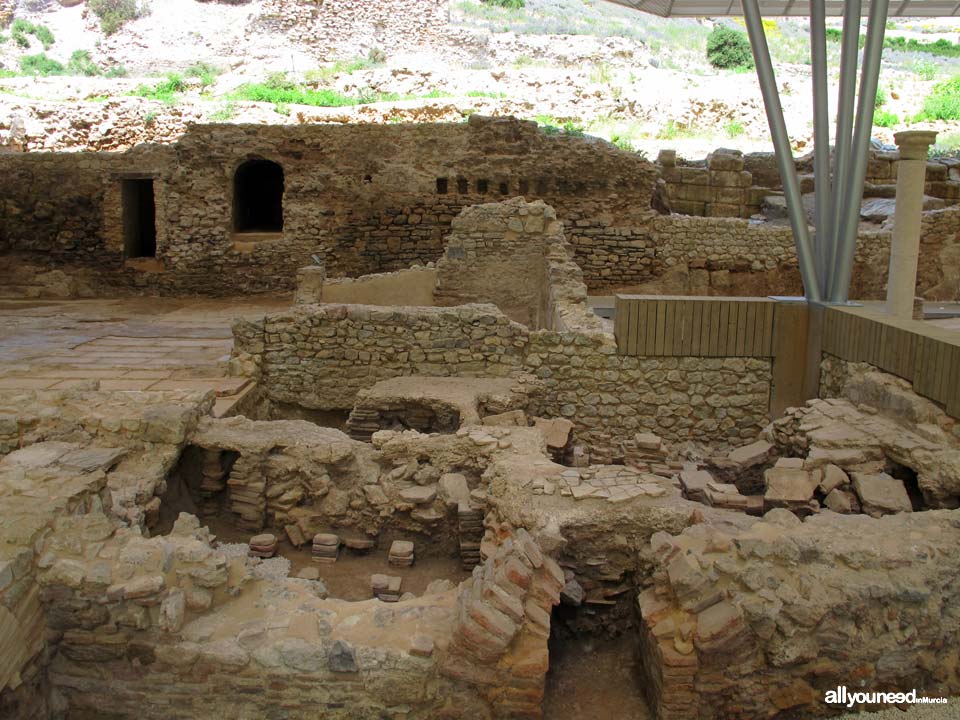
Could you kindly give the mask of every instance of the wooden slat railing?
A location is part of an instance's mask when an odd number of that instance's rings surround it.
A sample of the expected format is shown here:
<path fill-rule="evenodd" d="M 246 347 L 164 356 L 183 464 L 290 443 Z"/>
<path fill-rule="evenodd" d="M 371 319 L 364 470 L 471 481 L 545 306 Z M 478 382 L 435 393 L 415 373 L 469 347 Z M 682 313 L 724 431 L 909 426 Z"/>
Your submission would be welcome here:
<path fill-rule="evenodd" d="M 898 320 L 888 317 L 876 308 L 867 307 L 828 307 L 825 312 L 822 345 L 822 351 L 848 361 L 868 363 L 911 382 L 915 392 L 944 406 L 951 417 L 960 417 L 960 334 L 915 320 Z"/>
<path fill-rule="evenodd" d="M 771 357 L 776 302 L 766 298 L 747 298 L 617 295 L 614 321 L 618 352 L 623 355 L 644 356 L 755 357 Z"/>

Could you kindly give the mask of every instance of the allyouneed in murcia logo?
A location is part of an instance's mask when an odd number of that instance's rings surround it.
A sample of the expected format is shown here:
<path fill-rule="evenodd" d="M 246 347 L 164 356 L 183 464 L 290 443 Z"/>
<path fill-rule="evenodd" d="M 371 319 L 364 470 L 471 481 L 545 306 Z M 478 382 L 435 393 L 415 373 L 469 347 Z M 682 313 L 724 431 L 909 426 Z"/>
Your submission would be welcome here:
<path fill-rule="evenodd" d="M 849 708 L 862 704 L 876 705 L 927 704 L 946 704 L 948 698 L 919 696 L 916 689 L 906 692 L 850 692 L 846 686 L 839 686 L 835 689 L 826 691 L 824 703 L 844 705 Z"/>

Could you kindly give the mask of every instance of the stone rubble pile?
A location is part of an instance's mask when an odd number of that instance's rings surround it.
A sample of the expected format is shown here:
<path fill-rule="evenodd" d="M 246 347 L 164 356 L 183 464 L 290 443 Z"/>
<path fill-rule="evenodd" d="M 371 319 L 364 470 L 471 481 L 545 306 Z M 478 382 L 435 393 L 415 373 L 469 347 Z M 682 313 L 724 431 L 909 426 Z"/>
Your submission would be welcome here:
<path fill-rule="evenodd" d="M 662 438 L 652 433 L 638 433 L 622 443 L 623 456 L 625 464 L 640 471 L 669 476 L 674 471 L 680 469 L 680 465 L 668 461 L 669 448 L 664 442 Z"/>

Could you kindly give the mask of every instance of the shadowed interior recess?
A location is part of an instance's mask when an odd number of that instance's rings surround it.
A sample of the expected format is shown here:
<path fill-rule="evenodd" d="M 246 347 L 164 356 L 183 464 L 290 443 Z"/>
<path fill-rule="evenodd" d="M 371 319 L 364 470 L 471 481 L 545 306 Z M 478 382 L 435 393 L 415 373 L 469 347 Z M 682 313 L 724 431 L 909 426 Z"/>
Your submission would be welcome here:
<path fill-rule="evenodd" d="M 238 232 L 281 232 L 283 228 L 283 207 L 284 175 L 283 168 L 277 163 L 262 159 L 254 159 L 243 163 L 236 171 L 234 183 L 234 229 Z"/>

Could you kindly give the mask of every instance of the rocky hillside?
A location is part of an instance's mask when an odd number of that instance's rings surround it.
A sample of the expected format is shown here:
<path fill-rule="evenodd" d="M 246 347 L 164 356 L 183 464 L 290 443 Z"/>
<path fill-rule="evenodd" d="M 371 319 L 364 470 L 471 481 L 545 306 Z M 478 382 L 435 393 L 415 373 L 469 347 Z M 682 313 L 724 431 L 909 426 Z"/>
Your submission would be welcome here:
<path fill-rule="evenodd" d="M 695 158 L 720 145 L 748 150 L 768 149 L 769 143 L 762 104 L 753 71 L 715 69 L 706 61 L 706 37 L 717 23 L 739 29 L 734 20 L 663 20 L 599 0 L 527 0 L 526 7 L 513 10 L 475 0 L 426 0 L 411 13 L 408 0 L 369 4 L 335 0 L 319 5 L 301 0 L 86 0 L 0 0 L 0 115 L 0 142 L 13 149 L 120 150 L 145 141 L 170 140 L 193 122 L 252 122 L 256 123 L 460 121 L 473 112 L 535 119 L 552 132 L 587 132 L 652 155 L 663 146 Z M 935 86 L 960 73 L 960 47 L 954 57 L 907 49 L 885 51 L 876 137 L 887 141 L 921 111 Z M 769 22 L 767 29 L 792 138 L 797 151 L 809 146 L 809 62 L 805 21 L 794 19 Z M 941 39 L 951 46 L 960 39 L 959 22 L 899 19 L 889 25 L 888 36 L 927 42 Z M 940 129 L 943 148 L 960 146 L 960 121 L 924 120 L 914 126 Z M 830 52 L 835 66 L 840 44 L 831 41 Z"/>

